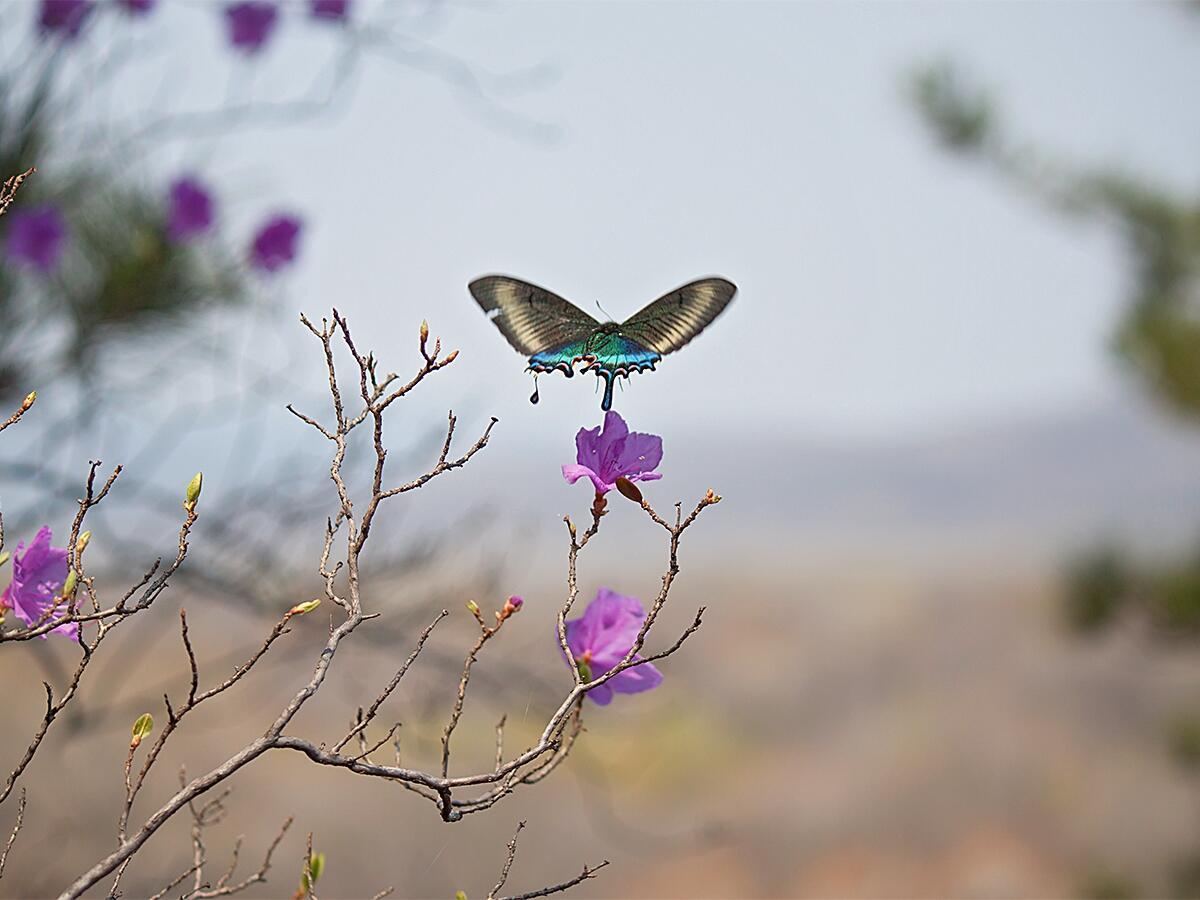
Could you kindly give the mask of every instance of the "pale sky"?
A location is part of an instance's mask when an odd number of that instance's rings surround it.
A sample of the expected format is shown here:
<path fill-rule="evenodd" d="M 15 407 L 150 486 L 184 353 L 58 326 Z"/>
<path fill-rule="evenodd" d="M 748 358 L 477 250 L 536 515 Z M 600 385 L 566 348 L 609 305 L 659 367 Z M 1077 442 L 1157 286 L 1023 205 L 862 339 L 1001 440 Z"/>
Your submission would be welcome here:
<path fill-rule="evenodd" d="M 555 72 L 504 103 L 557 130 L 556 140 L 529 139 L 497 126 L 440 79 L 375 59 L 363 67 L 343 111 L 301 128 L 253 130 L 235 138 L 185 145 L 181 158 L 224 186 L 232 212 L 281 205 L 301 210 L 308 222 L 303 260 L 284 282 L 285 308 L 316 312 L 335 303 L 384 350 L 408 348 L 422 317 L 463 352 L 463 367 L 444 387 L 446 398 L 550 435 L 598 414 L 592 379 L 543 378 L 541 406 L 531 409 L 525 364 L 472 303 L 464 285 L 479 274 L 504 271 L 544 285 L 594 312 L 597 299 L 618 319 L 693 276 L 722 273 L 740 285 L 740 296 L 710 331 L 617 394 L 617 409 L 664 431 L 719 421 L 721 426 L 831 435 L 898 436 L 1102 402 L 1123 381 L 1105 346 L 1122 293 L 1121 245 L 1101 228 L 1061 220 L 981 167 L 949 156 L 934 144 L 903 95 L 903 76 L 914 63 L 948 54 L 996 91 L 1012 130 L 1085 162 L 1117 162 L 1190 189 L 1197 187 L 1200 107 L 1190 87 L 1200 83 L 1200 18 L 1168 4 L 750 3 L 521 2 L 450 5 L 428 41 L 488 73 L 541 65 Z M 218 16 L 165 4 L 146 27 L 168 36 L 193 59 L 190 90 L 251 81 L 263 97 L 306 84 L 333 46 L 295 10 L 261 60 L 230 66 Z M 278 328 L 302 344 L 304 336 L 289 317 Z M 164 173 L 179 164 L 166 153 Z"/>

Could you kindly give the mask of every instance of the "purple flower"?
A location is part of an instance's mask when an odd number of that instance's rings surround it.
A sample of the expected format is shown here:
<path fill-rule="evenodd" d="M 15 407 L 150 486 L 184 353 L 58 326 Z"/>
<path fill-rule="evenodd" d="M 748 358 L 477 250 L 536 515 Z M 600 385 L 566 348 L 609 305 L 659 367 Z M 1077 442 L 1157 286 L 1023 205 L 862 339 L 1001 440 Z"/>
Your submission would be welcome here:
<path fill-rule="evenodd" d="M 347 19 L 349 11 L 349 0 L 310 0 L 310 14 L 312 18 L 318 20 L 343 22 Z"/>
<path fill-rule="evenodd" d="M 23 542 L 19 542 L 13 555 L 11 584 L 0 597 L 0 608 L 11 608 L 28 627 L 42 621 L 55 597 L 60 595 L 68 573 L 68 550 L 51 547 L 51 528 L 43 525 L 27 549 Z M 79 623 L 65 623 L 52 630 L 74 640 L 78 638 Z M 60 616 L 67 608 L 63 606 L 57 612 Z"/>
<path fill-rule="evenodd" d="M 274 272 L 296 259 L 298 241 L 302 223 L 296 217 L 287 215 L 277 215 L 268 220 L 257 233 L 254 239 L 251 252 L 251 261 L 254 267 L 267 272 Z"/>
<path fill-rule="evenodd" d="M 156 4 L 157 0 L 118 0 L 120 6 L 132 15 L 143 15 L 149 13 Z"/>
<path fill-rule="evenodd" d="M 56 34 L 68 40 L 72 40 L 78 37 L 92 9 L 92 0 L 42 0 L 38 22 L 40 31 L 43 35 Z"/>
<path fill-rule="evenodd" d="M 662 437 L 649 434 L 631 433 L 622 417 L 616 411 L 608 411 L 602 428 L 582 429 L 576 435 L 577 464 L 562 466 L 563 477 L 572 484 L 585 476 L 590 478 L 598 494 L 602 495 L 613 489 L 618 478 L 623 477 L 632 482 L 658 480 L 662 475 L 653 471 L 662 460 Z"/>
<path fill-rule="evenodd" d="M 646 617 L 643 607 L 636 598 L 621 595 L 602 587 L 580 618 L 566 623 L 567 644 L 576 663 L 586 665 L 591 680 L 598 679 L 617 665 L 633 645 Z M 655 688 L 662 682 L 663 675 L 651 664 L 646 663 L 624 671 L 586 694 L 599 705 L 609 705 L 615 693 L 637 693 Z"/>
<path fill-rule="evenodd" d="M 203 185 L 192 177 L 184 177 L 175 181 L 170 188 L 170 208 L 168 224 L 168 234 L 171 239 L 178 241 L 202 233 L 210 228 L 214 218 L 212 198 Z"/>
<path fill-rule="evenodd" d="M 275 3 L 258 0 L 246 0 L 246 2 L 233 3 L 226 6 L 225 13 L 229 39 L 231 45 L 247 53 L 253 53 L 259 51 L 269 38 L 277 22 L 278 10 Z"/>
<path fill-rule="evenodd" d="M 54 206 L 44 205 L 15 211 L 8 215 L 9 225 L 6 251 L 11 261 L 29 264 L 46 274 L 50 273 L 58 266 L 66 236 L 66 224 L 60 212 Z"/>

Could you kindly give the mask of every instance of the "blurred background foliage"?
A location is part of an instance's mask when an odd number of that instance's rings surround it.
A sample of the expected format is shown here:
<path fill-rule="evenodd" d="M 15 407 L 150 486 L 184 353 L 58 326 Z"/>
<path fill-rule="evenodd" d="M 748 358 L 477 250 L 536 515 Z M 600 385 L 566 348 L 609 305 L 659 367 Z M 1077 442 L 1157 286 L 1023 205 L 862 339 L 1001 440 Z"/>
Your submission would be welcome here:
<path fill-rule="evenodd" d="M 916 70 L 911 81 L 913 101 L 935 135 L 947 149 L 985 163 L 1014 184 L 1063 214 L 1096 220 L 1116 230 L 1123 240 L 1130 275 L 1128 300 L 1111 342 L 1117 354 L 1151 399 L 1186 420 L 1200 425 L 1200 197 L 1155 184 L 1147 177 L 1113 168 L 1094 169 L 1059 159 L 1053 153 L 1012 137 L 1006 129 L 999 101 L 952 63 L 941 61 Z M 1200 635 L 1200 555 L 1165 565 L 1140 566 L 1117 549 L 1107 548 L 1085 554 L 1069 568 L 1067 602 L 1069 622 L 1084 631 L 1108 625 L 1119 612 L 1139 607 L 1166 631 Z"/>
<path fill-rule="evenodd" d="M 1149 175 L 1062 159 L 1051 150 L 1014 137 L 1005 119 L 1001 100 L 963 68 L 945 59 L 916 68 L 910 78 L 911 99 L 933 134 L 947 150 L 984 164 L 1022 191 L 1063 215 L 1095 221 L 1121 235 L 1128 272 L 1127 299 L 1111 340 L 1113 351 L 1150 400 L 1195 427 L 1200 440 L 1200 194 L 1158 184 Z M 1136 551 L 1115 544 L 1086 549 L 1066 564 L 1063 579 L 1063 606 L 1066 623 L 1081 635 L 1095 635 L 1133 616 L 1147 622 L 1157 639 L 1169 644 L 1200 639 L 1200 549 L 1176 559 L 1142 558 Z M 1165 724 L 1165 744 L 1174 760 L 1187 771 L 1200 770 L 1200 708 L 1176 712 Z M 1079 888 L 1083 896 L 1099 898 L 1134 897 L 1145 893 L 1135 880 L 1120 872 L 1103 871 L 1089 877 Z M 1200 896 L 1200 854 L 1182 857 L 1164 879 L 1175 897 Z"/>

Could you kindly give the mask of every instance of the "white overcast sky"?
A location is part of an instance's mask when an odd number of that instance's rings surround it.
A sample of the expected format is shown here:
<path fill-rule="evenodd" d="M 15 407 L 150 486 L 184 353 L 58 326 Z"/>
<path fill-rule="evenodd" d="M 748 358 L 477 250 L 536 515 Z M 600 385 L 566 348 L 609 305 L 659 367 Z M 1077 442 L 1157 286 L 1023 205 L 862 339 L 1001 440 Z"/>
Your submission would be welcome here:
<path fill-rule="evenodd" d="M 598 300 L 618 319 L 688 278 L 718 272 L 738 282 L 741 294 L 723 318 L 696 342 L 617 394 L 620 411 L 663 432 L 706 425 L 829 435 L 894 436 L 1103 402 L 1123 381 L 1104 347 L 1123 293 L 1122 245 L 1101 228 L 1061 220 L 980 167 L 948 156 L 933 143 L 903 96 L 903 76 L 914 63 L 947 54 L 996 90 L 1012 130 L 1085 163 L 1115 162 L 1194 191 L 1200 169 L 1200 16 L 1166 4 L 523 2 L 453 6 L 431 42 L 491 73 L 544 64 L 557 74 L 506 102 L 510 107 L 558 129 L 555 141 L 527 140 L 493 126 L 441 80 L 376 61 L 365 66 L 342 114 L 296 130 L 269 129 L 184 149 L 184 157 L 250 208 L 281 203 L 300 209 L 309 223 L 302 262 L 286 281 L 286 304 L 314 312 L 335 302 L 381 350 L 407 351 L 421 317 L 464 352 L 463 368 L 444 388 L 449 400 L 555 435 L 596 416 L 592 380 L 543 379 L 541 407 L 529 407 L 530 380 L 517 356 L 473 305 L 464 284 L 479 274 L 501 270 L 543 284 L 586 307 Z M 304 85 L 326 54 L 321 36 L 294 10 L 263 60 L 233 68 L 232 82 L 251 76 L 264 97 L 280 84 Z M 231 78 L 217 17 L 164 5 L 152 27 L 187 49 L 194 83 Z"/>

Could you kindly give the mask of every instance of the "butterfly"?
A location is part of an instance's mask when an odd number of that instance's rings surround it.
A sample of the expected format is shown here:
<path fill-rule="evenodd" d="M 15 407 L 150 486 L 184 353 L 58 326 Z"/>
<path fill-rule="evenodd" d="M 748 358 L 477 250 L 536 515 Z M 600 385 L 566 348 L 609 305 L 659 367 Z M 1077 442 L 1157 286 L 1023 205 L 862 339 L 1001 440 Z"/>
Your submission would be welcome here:
<path fill-rule="evenodd" d="M 611 408 L 615 378 L 654 369 L 663 356 L 685 346 L 720 314 L 732 300 L 738 288 L 731 282 L 718 276 L 696 280 L 667 293 L 622 322 L 600 322 L 565 299 L 545 289 L 519 279 L 502 275 L 488 275 L 472 281 L 467 289 L 514 349 L 528 357 L 528 370 L 535 374 L 535 388 L 530 402 L 538 403 L 536 375 L 557 370 L 572 378 L 576 363 L 584 362 L 581 372 L 593 371 L 606 384 L 600 408 L 606 411 Z"/>

